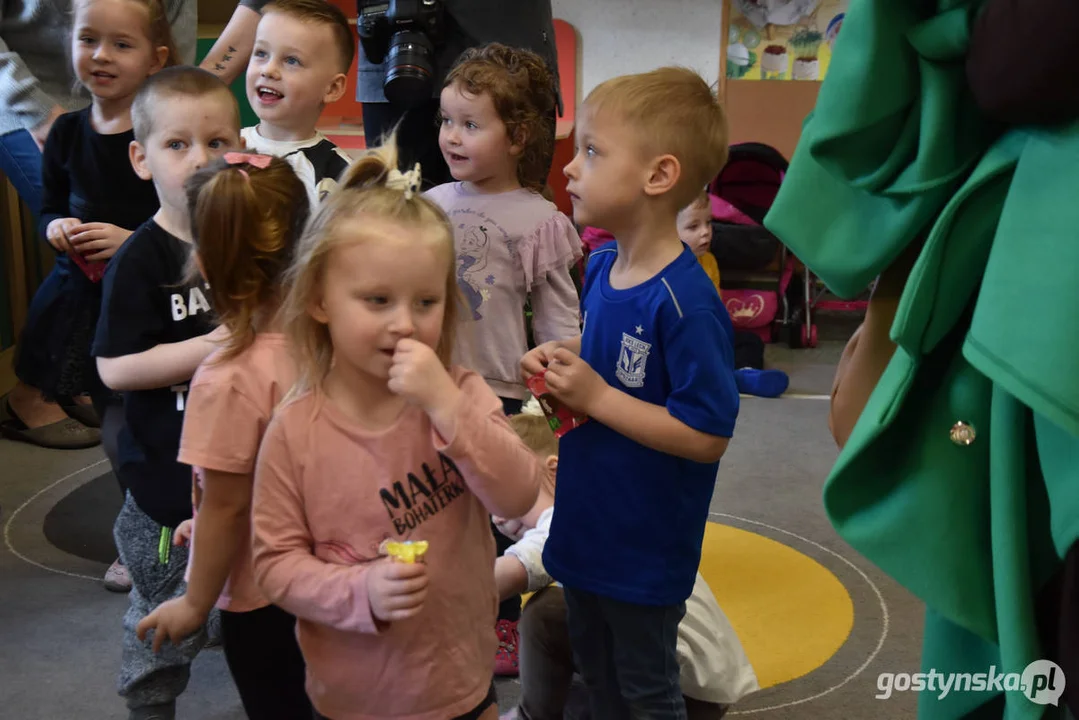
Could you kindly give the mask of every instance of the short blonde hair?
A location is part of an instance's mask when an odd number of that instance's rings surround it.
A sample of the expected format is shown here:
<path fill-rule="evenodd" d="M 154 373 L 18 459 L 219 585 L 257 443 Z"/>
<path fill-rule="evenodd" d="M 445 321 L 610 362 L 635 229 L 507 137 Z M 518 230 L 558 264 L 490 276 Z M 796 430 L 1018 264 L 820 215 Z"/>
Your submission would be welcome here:
<path fill-rule="evenodd" d="M 559 453 L 559 441 L 545 416 L 522 412 L 508 418 L 510 426 L 530 450 L 543 459 L 553 456 L 557 457 Z M 545 472 L 543 476 L 544 489 L 553 496 L 555 492 L 556 478 L 550 473 Z"/>
<path fill-rule="evenodd" d="M 329 27 L 332 33 L 338 57 L 338 71 L 347 74 L 356 55 L 355 40 L 353 36 L 355 31 L 342 10 L 327 0 L 273 0 L 264 6 L 261 12 L 264 15 L 275 12 L 289 16 L 301 22 L 325 25 Z"/>
<path fill-rule="evenodd" d="M 455 270 L 454 234 L 450 221 L 438 206 L 417 192 L 409 193 L 388 185 L 391 172 L 397 169 L 398 155 L 395 135 L 390 135 L 380 147 L 369 150 L 344 173 L 338 187 L 322 204 L 307 226 L 295 252 L 295 258 L 284 282 L 288 291 L 281 310 L 286 332 L 298 356 L 298 379 L 292 395 L 317 387 L 327 375 L 332 364 L 333 348 L 328 327 L 312 318 L 308 311 L 320 295 L 331 252 L 337 247 L 368 242 L 376 235 L 362 231 L 364 219 L 376 228 L 379 221 L 392 222 L 417 231 L 422 240 L 434 246 L 446 260 L 445 307 L 439 343 L 435 350 L 444 364 L 449 365 L 454 341 L 459 299 Z M 349 225 L 349 234 L 342 232 L 344 225 Z M 361 228 L 359 232 L 350 232 L 355 227 Z"/>
<path fill-rule="evenodd" d="M 131 107 L 132 122 L 135 140 L 145 144 L 153 132 L 155 115 L 162 110 L 160 104 L 163 100 L 179 97 L 191 100 L 194 105 L 200 100 L 216 94 L 223 98 L 233 112 L 233 125 L 238 135 L 241 128 L 241 121 L 239 105 L 235 97 L 221 79 L 209 72 L 197 67 L 183 65 L 166 68 L 150 76 L 137 91 Z"/>
<path fill-rule="evenodd" d="M 698 74 L 688 68 L 664 67 L 646 73 L 616 77 L 597 86 L 584 101 L 584 112 L 614 118 L 627 124 L 639 137 L 641 149 L 651 156 L 669 154 L 677 158 L 681 167 L 681 176 L 672 191 L 672 198 L 677 208 L 684 208 L 720 170 L 727 161 L 729 139 L 726 115 L 716 95 Z"/>
<path fill-rule="evenodd" d="M 708 195 L 707 189 L 702 189 L 691 202 L 684 207 L 683 210 L 696 209 L 703 209 L 710 208 L 710 201 Z"/>
<path fill-rule="evenodd" d="M 552 455 L 558 455 L 559 449 L 558 439 L 553 432 L 547 419 L 542 415 L 537 415 L 525 412 L 508 417 L 510 426 L 528 447 L 536 454 L 545 457 Z"/>

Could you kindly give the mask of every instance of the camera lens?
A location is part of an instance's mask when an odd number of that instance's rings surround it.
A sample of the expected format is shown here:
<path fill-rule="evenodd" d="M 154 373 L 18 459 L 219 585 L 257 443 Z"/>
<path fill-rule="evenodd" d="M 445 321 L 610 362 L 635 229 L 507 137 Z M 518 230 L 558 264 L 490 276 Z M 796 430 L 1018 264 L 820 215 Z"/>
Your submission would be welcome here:
<path fill-rule="evenodd" d="M 401 31 L 394 34 L 391 40 L 386 60 L 386 74 L 384 82 L 384 92 L 389 102 L 400 107 L 410 109 L 418 106 L 432 97 L 434 78 L 434 47 L 425 35 L 417 32 Z"/>

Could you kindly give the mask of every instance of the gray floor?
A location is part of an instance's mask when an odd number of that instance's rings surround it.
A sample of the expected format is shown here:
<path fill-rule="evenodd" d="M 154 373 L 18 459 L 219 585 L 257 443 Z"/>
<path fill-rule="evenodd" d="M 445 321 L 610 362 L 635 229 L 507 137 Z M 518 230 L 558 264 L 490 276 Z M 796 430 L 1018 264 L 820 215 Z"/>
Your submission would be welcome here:
<path fill-rule="evenodd" d="M 750 696 L 732 711 L 732 716 L 747 715 L 769 718 L 870 718 L 884 720 L 914 717 L 915 698 L 912 694 L 897 694 L 887 701 L 875 700 L 877 674 L 918 671 L 923 612 L 920 603 L 858 556 L 838 538 L 825 517 L 820 502 L 821 485 L 836 455 L 826 424 L 827 396 L 841 343 L 826 341 L 821 349 L 794 351 L 770 346 L 768 362 L 791 373 L 791 395 L 781 400 L 744 399 L 736 437 L 723 463 L 712 507 L 716 520 L 774 538 L 818 560 L 842 581 L 854 599 L 855 623 L 851 634 L 834 658 L 809 675 Z M 118 630 L 127 598 L 105 592 L 97 581 L 106 566 L 59 551 L 44 539 L 41 529 L 44 516 L 58 501 L 105 470 L 102 451 L 47 451 L 0 440 L 0 517 L 5 541 L 0 553 L 0 718 L 122 718 L 126 716 L 114 689 L 119 653 Z M 180 701 L 181 717 L 211 720 L 240 719 L 243 715 L 220 651 L 208 651 L 196 660 L 190 687 Z M 499 688 L 503 707 L 510 707 L 517 692 L 515 681 L 502 681 Z"/>

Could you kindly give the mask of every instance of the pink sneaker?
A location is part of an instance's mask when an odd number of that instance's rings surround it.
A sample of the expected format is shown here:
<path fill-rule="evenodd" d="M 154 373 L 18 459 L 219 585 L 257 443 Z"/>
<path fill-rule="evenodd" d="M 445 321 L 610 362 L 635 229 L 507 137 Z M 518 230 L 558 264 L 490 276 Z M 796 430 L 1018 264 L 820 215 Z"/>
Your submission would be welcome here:
<path fill-rule="evenodd" d="M 495 676 L 512 677 L 517 677 L 519 673 L 518 666 L 518 656 L 519 638 L 517 622 L 505 620 L 498 620 L 496 626 L 496 633 L 498 637 L 498 648 L 496 652 L 495 671 Z"/>
<path fill-rule="evenodd" d="M 117 559 L 108 569 L 105 574 L 103 582 L 105 589 L 113 592 L 124 593 L 129 593 L 132 587 L 132 582 L 130 578 L 126 567 Z"/>

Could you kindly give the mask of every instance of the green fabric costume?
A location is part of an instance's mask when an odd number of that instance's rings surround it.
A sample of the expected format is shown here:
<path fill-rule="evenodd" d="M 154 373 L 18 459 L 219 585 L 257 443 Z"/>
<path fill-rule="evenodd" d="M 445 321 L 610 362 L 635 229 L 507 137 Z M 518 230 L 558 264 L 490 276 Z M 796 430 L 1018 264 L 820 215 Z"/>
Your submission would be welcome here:
<path fill-rule="evenodd" d="M 851 0 L 829 71 L 766 225 L 835 292 L 848 298 L 859 293 L 912 242 L 926 242 L 904 289 L 891 335 L 899 346 L 825 484 L 823 503 L 843 539 L 927 603 L 923 672 L 1019 672 L 1043 655 L 1035 624 L 1034 599 L 1079 536 L 1079 355 L 1075 321 L 1079 307 L 1079 124 L 1056 129 L 1004 128 L 985 118 L 973 101 L 963 69 L 970 29 L 982 2 Z M 1019 718 L 1063 717 L 1063 706 L 1037 705 L 1017 690 L 996 697 L 987 692 L 920 693 L 918 717 L 933 720 L 969 716 Z M 952 441 L 951 430 L 958 421 L 973 427 L 974 439 L 968 446 Z"/>

